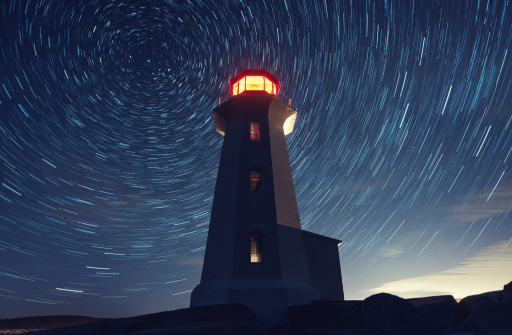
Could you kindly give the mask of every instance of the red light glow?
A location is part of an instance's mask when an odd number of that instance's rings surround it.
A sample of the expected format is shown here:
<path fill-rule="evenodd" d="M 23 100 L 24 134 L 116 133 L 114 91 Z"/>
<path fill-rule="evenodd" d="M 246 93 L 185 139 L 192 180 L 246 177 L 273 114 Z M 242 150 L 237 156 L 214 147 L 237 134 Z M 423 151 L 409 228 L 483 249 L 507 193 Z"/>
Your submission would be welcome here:
<path fill-rule="evenodd" d="M 231 92 L 232 96 L 240 94 L 246 91 L 262 91 L 271 94 L 277 95 L 278 91 L 279 81 L 269 74 L 270 75 L 264 75 L 269 72 L 262 70 L 246 70 L 235 77 L 231 82 Z"/>

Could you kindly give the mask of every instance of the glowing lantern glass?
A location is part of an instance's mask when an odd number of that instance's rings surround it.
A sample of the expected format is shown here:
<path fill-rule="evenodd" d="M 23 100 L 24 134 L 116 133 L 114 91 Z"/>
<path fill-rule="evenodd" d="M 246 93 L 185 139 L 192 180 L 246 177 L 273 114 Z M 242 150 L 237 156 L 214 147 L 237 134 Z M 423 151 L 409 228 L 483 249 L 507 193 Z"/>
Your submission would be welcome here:
<path fill-rule="evenodd" d="M 279 87 L 279 80 L 272 75 L 266 70 L 245 70 L 241 72 L 230 81 L 231 95 L 234 96 L 242 93 L 248 91 L 255 91 L 255 93 L 265 92 L 271 94 L 277 95 Z"/>

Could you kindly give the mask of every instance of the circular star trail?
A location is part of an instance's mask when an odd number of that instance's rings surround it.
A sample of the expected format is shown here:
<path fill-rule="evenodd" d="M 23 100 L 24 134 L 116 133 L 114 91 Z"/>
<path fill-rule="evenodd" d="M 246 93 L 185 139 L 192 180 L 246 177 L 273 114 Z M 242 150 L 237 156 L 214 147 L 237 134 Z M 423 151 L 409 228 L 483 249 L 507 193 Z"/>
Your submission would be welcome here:
<path fill-rule="evenodd" d="M 512 5 L 507 1 L 241 1 L 97 1 L 7 0 L 0 5 L 0 280 L 0 305 L 12 307 L 0 312 L 0 317 L 52 314 L 81 314 L 106 317 L 128 316 L 188 306 L 190 292 L 199 281 L 222 140 L 214 129 L 211 111 L 221 98 L 228 99 L 228 80 L 245 68 L 265 68 L 281 80 L 281 90 L 299 113 L 294 132 L 286 137 L 303 229 L 343 240 L 340 255 L 346 298 L 360 299 L 382 290 L 402 295 L 469 294 L 498 289 L 512 278 L 512 181 L 511 177 L 512 133 Z"/>

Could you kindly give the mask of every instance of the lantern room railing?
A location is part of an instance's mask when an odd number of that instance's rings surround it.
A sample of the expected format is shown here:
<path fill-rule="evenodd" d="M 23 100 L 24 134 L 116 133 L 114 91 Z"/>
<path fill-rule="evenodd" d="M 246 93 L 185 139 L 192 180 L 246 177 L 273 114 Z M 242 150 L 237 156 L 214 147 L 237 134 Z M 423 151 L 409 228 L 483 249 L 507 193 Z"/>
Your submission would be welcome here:
<path fill-rule="evenodd" d="M 292 107 L 292 100 L 285 95 L 285 94 L 280 91 L 276 96 L 280 97 L 281 99 L 291 107 Z M 218 98 L 218 105 L 220 105 L 225 101 L 231 97 L 231 94 L 226 94 L 225 96 L 221 97 Z"/>

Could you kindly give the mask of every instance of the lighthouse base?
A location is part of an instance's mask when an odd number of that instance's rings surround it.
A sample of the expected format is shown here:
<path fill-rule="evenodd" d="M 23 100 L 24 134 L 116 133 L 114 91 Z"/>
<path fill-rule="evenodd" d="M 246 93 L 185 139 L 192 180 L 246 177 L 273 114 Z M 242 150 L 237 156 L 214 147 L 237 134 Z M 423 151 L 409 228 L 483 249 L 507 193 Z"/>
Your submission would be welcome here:
<path fill-rule="evenodd" d="M 220 304 L 242 304 L 248 307 L 257 317 L 260 322 L 266 327 L 270 327 L 287 324 L 287 307 L 293 305 L 308 304 L 320 298 L 320 294 L 317 290 L 310 286 L 297 283 L 280 281 L 264 281 L 240 280 L 239 281 L 211 282 L 198 285 L 193 291 L 191 297 L 191 307 L 198 306 Z"/>

